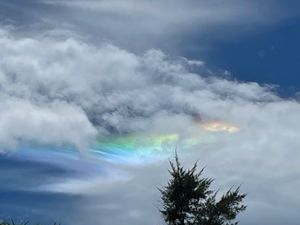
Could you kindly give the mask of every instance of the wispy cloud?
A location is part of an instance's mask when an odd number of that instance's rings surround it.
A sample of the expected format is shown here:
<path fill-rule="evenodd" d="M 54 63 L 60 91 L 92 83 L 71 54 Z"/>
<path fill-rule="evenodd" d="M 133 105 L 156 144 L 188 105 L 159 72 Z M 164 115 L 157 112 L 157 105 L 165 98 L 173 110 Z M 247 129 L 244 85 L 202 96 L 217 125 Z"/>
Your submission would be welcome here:
<path fill-rule="evenodd" d="M 16 21 L 14 24 L 21 24 L 20 28 L 26 33 L 29 27 L 31 32 L 36 32 L 36 30 L 44 30 L 50 27 L 57 29 L 69 29 L 88 36 L 96 43 L 100 40 L 106 40 L 113 43 L 139 52 L 152 47 L 157 47 L 167 49 L 169 51 L 176 52 L 184 47 L 187 48 L 195 44 L 201 50 L 212 46 L 207 43 L 213 43 L 217 40 L 225 41 L 233 37 L 238 37 L 244 34 L 254 33 L 266 26 L 271 26 L 299 14 L 293 7 L 285 7 L 290 3 L 274 0 L 276 1 L 240 1 L 236 0 L 222 1 L 214 0 L 210 1 L 200 0 L 192 0 L 187 3 L 179 0 L 153 1 L 139 0 L 103 0 L 99 1 L 91 0 L 84 1 L 78 0 L 71 1 L 65 0 L 60 1 L 54 0 L 37 1 L 31 0 L 20 10 L 19 3 L 13 2 L 6 2 L 3 6 L 9 19 Z M 193 43 L 192 38 L 187 42 L 188 37 L 197 37 L 197 43 Z M 16 11 L 19 16 L 16 16 Z"/>

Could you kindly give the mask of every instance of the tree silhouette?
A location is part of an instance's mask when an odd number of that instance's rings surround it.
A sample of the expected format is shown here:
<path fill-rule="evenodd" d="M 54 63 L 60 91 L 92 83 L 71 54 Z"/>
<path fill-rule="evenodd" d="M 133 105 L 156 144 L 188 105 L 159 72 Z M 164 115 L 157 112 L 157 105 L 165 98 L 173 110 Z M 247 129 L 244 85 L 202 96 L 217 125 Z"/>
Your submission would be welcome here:
<path fill-rule="evenodd" d="M 190 169 L 185 169 L 180 163 L 177 154 L 175 155 L 175 163 L 170 162 L 171 169 L 169 171 L 171 178 L 163 189 L 159 189 L 161 193 L 161 197 L 163 205 L 160 211 L 162 214 L 165 221 L 168 225 L 235 225 L 239 223 L 234 221 L 238 214 L 246 209 L 246 205 L 241 204 L 246 195 L 240 193 L 239 187 L 235 189 L 230 189 L 218 199 L 217 197 L 218 191 L 209 190 L 213 180 L 212 178 L 201 178 L 204 168 L 197 173 L 197 163 Z"/>

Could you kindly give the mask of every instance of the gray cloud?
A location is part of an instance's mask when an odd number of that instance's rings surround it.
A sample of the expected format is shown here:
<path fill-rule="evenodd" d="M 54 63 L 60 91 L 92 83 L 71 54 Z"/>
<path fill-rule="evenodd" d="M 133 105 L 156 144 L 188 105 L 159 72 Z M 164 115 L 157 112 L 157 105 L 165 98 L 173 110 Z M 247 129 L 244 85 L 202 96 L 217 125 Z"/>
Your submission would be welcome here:
<path fill-rule="evenodd" d="M 215 0 L 211 1 L 197 0 L 191 0 L 187 3 L 179 0 L 158 1 L 136 0 L 113 0 L 109 1 L 103 0 L 99 1 L 91 0 L 84 1 L 80 0 L 70 1 L 44 0 L 40 1 L 30 0 L 23 4 L 14 0 L 4 0 L 1 5 L 5 23 L 16 25 L 19 33 L 37 33 L 42 30 L 56 29 L 63 30 L 71 30 L 89 37 L 95 43 L 104 40 L 137 52 L 141 52 L 150 48 L 160 48 L 176 54 L 181 51 L 193 47 L 202 52 L 212 47 L 212 43 L 223 41 L 246 34 L 252 35 L 260 31 L 262 27 L 269 27 L 285 20 L 299 15 L 299 4 L 289 1 L 272 0 L 260 1 L 240 1 L 236 0 L 222 1 Z M 193 38 L 197 39 L 196 44 Z"/>

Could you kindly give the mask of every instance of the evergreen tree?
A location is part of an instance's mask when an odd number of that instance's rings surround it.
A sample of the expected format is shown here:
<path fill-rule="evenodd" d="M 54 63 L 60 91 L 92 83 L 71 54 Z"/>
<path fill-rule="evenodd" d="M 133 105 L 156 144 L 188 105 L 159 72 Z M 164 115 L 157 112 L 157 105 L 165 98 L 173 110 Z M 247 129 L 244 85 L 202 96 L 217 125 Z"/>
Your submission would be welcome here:
<path fill-rule="evenodd" d="M 241 194 L 239 188 L 229 190 L 218 199 L 217 196 L 217 192 L 210 189 L 213 179 L 211 178 L 203 178 L 201 177 L 203 169 L 197 173 L 197 163 L 190 169 L 186 170 L 180 163 L 176 153 L 175 163 L 170 161 L 171 170 L 169 170 L 171 177 L 167 185 L 162 189 L 160 189 L 163 205 L 160 211 L 162 214 L 165 221 L 168 225 L 235 225 L 239 223 L 234 221 L 238 214 L 246 209 L 246 205 L 241 204 L 246 195 L 245 194 Z"/>

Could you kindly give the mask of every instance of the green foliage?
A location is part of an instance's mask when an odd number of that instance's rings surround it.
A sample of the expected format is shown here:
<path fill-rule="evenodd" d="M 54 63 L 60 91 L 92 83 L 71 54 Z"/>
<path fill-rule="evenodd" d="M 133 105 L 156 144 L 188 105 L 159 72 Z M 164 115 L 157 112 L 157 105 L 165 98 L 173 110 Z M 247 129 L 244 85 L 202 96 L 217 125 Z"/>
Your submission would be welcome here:
<path fill-rule="evenodd" d="M 165 221 L 168 225 L 235 225 L 239 222 L 233 222 L 238 214 L 246 209 L 246 205 L 241 204 L 246 195 L 245 194 L 241 194 L 239 188 L 229 190 L 217 200 L 217 192 L 209 189 L 213 181 L 213 178 L 202 178 L 203 169 L 199 172 L 197 172 L 197 163 L 190 169 L 186 170 L 180 163 L 177 154 L 175 158 L 175 163 L 170 162 L 171 170 L 169 170 L 171 177 L 167 185 L 162 189 L 160 189 L 163 205 L 160 211 L 162 214 Z"/>

